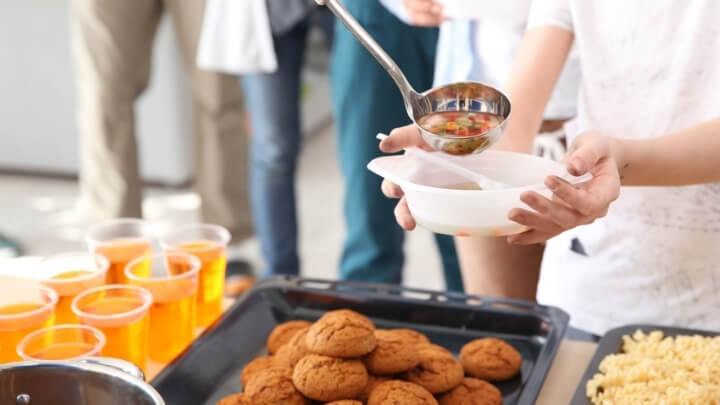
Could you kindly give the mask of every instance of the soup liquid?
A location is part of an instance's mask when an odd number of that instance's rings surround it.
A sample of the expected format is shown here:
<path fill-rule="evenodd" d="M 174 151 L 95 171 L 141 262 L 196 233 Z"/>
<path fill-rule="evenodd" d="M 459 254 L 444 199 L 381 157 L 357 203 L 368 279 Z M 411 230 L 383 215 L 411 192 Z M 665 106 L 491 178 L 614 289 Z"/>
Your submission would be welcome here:
<path fill-rule="evenodd" d="M 55 310 L 55 324 L 74 324 L 78 323 L 78 318 L 73 312 L 71 306 L 74 297 L 85 289 L 101 285 L 102 281 L 89 282 L 87 281 L 82 284 L 75 295 L 59 295 L 57 304 Z M 72 279 L 86 276 L 92 273 L 92 271 L 82 270 L 63 272 L 51 278 L 56 279 Z"/>
<path fill-rule="evenodd" d="M 224 246 L 210 241 L 196 241 L 179 245 L 179 249 L 194 255 L 199 258 L 203 264 L 199 273 L 199 280 L 197 298 L 197 324 L 200 326 L 207 326 L 214 322 L 222 313 L 222 303 L 224 288 L 226 265 L 226 254 Z"/>
<path fill-rule="evenodd" d="M 0 330 L 0 364 L 9 362 L 22 361 L 16 350 L 19 342 L 27 335 L 33 331 L 52 326 L 55 317 L 52 314 L 47 317 L 43 317 L 36 315 L 33 316 L 38 318 L 38 323 L 31 326 L 27 326 L 27 320 L 22 320 L 18 322 L 18 329 L 13 329 L 11 324 Z M 31 304 L 16 304 L 3 307 L 0 308 L 0 315 L 17 315 L 33 311 L 42 307 L 42 304 L 33 303 Z"/>
<path fill-rule="evenodd" d="M 440 111 L 423 116 L 418 120 L 418 124 L 424 129 L 434 134 L 444 136 L 470 136 L 481 135 L 490 131 L 499 125 L 503 120 L 501 116 L 493 114 L 485 113 L 462 111 Z"/>
<path fill-rule="evenodd" d="M 148 354 L 149 324 L 149 318 L 146 313 L 142 318 L 133 320 L 127 324 L 119 320 L 116 326 L 109 326 L 105 323 L 93 324 L 92 319 L 87 319 L 83 322 L 98 329 L 106 336 L 106 343 L 101 352 L 102 356 L 115 357 L 132 362 L 145 372 Z M 143 301 L 133 297 L 105 297 L 81 308 L 86 313 L 94 315 L 113 315 L 127 313 L 143 305 Z"/>
<path fill-rule="evenodd" d="M 127 284 L 128 282 L 124 274 L 125 268 L 129 262 L 140 256 L 151 254 L 151 246 L 146 240 L 138 239 L 116 239 L 116 240 L 96 246 L 95 252 L 104 256 L 108 259 L 110 265 L 107 274 L 107 284 Z M 146 266 L 146 271 L 135 273 L 144 276 L 150 276 L 150 266 L 148 260 Z"/>
<path fill-rule="evenodd" d="M 465 190 L 482 190 L 482 189 L 477 183 L 473 182 L 462 182 L 464 183 L 460 183 L 444 186 L 442 187 L 448 189 Z"/>

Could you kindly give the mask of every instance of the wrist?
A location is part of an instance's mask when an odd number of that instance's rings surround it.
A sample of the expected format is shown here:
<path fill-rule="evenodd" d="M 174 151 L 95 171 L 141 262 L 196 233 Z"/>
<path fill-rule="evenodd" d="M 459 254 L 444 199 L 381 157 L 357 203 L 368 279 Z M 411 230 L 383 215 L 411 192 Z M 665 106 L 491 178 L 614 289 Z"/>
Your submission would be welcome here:
<path fill-rule="evenodd" d="M 625 172 L 629 167 L 629 153 L 630 155 L 629 146 L 627 140 L 608 136 L 608 144 L 609 154 L 615 161 L 618 172 L 621 180 L 625 177 Z"/>

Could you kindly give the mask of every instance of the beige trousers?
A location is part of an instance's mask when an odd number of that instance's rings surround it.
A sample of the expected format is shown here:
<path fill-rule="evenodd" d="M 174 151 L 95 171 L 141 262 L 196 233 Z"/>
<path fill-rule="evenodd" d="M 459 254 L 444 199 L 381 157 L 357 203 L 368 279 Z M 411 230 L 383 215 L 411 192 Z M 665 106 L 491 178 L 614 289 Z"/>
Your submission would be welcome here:
<path fill-rule="evenodd" d="M 204 6 L 204 0 L 73 0 L 72 7 L 73 46 L 78 98 L 78 121 L 81 143 L 80 187 L 83 200 L 92 218 L 141 217 L 142 183 L 139 172 L 135 131 L 134 103 L 147 86 L 150 74 L 153 41 L 160 18 L 166 10 L 172 17 L 186 68 L 191 80 L 195 116 L 196 148 L 196 187 L 202 201 L 203 220 L 227 227 L 237 240 L 250 236 L 252 231 L 247 182 L 247 141 L 243 130 L 241 90 L 235 77 L 197 69 L 195 57 L 201 29 Z"/>

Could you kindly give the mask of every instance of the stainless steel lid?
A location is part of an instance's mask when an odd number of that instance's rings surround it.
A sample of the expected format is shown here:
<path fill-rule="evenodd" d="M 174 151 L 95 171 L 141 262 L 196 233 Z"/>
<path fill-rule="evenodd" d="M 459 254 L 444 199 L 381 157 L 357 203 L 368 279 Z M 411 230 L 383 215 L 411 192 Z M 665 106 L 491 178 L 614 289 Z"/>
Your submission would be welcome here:
<path fill-rule="evenodd" d="M 115 359 L 94 358 L 76 361 L 60 362 L 23 362 L 0 365 L 0 405 L 123 405 L 166 405 L 158 393 L 148 384 L 144 382 L 142 373 L 132 364 Z"/>

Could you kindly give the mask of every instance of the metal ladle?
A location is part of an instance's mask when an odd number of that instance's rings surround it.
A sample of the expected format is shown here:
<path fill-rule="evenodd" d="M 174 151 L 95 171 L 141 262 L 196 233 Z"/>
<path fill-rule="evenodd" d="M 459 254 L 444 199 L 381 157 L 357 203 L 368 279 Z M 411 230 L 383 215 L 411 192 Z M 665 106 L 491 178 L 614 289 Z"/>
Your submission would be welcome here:
<path fill-rule="evenodd" d="M 315 0 L 320 5 L 325 5 L 349 30 L 375 58 L 394 80 L 402 95 L 408 116 L 416 125 L 426 143 L 436 150 L 455 155 L 463 155 L 481 152 L 496 142 L 504 132 L 511 109 L 510 99 L 495 87 L 476 82 L 462 82 L 449 84 L 418 93 L 410 84 L 396 63 L 344 7 L 339 0 Z M 497 115 L 502 121 L 494 128 L 487 132 L 473 136 L 437 135 L 423 128 L 417 123 L 420 118 L 429 114 L 443 111 L 464 112 L 476 112 Z"/>

